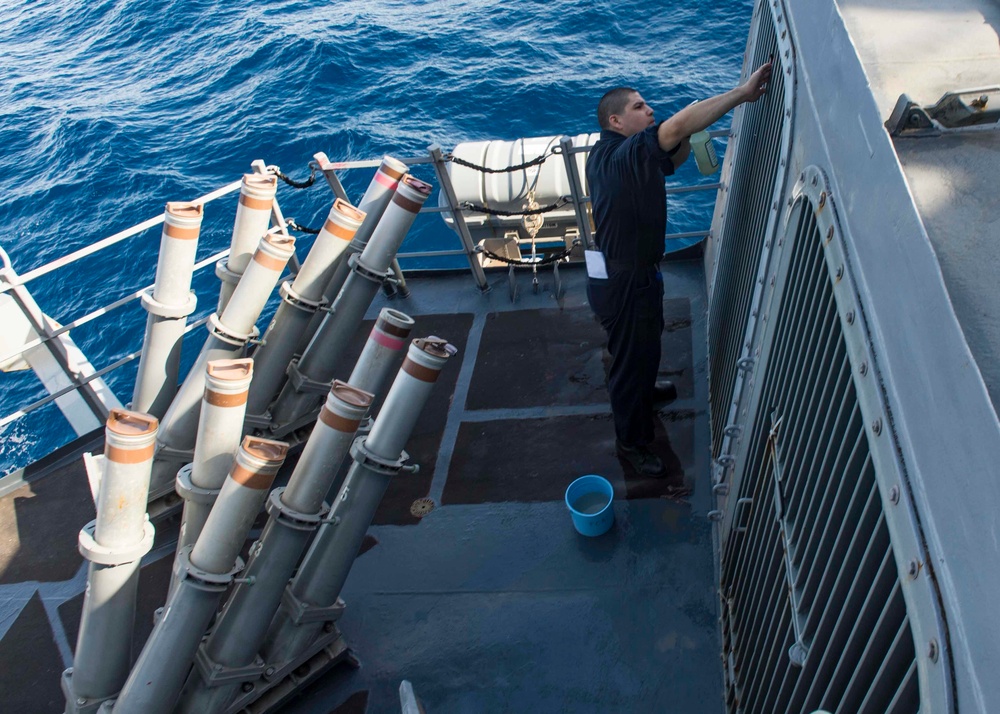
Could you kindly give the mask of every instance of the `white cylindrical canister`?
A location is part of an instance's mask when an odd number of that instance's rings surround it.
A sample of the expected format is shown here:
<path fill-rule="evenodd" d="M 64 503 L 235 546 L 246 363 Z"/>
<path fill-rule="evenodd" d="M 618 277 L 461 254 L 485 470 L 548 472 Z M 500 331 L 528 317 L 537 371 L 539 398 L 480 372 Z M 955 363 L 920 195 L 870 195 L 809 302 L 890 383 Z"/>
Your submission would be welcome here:
<path fill-rule="evenodd" d="M 191 563 L 196 567 L 211 573 L 222 574 L 231 570 L 253 523 L 264 502 L 268 491 L 288 451 L 288 445 L 282 442 L 247 436 L 236 453 L 236 459 L 190 555 Z"/>
<path fill-rule="evenodd" d="M 97 499 L 97 517 L 93 539 L 100 545 L 107 548 L 134 546 L 142 540 L 144 533 L 151 467 L 159 421 L 151 415 L 114 408 L 109 415 L 105 432 L 105 468 Z"/>
<path fill-rule="evenodd" d="M 413 319 L 403 312 L 383 307 L 348 381 L 351 385 L 375 394 L 380 392 L 391 368 L 406 345 L 410 332 L 415 323 Z"/>
<path fill-rule="evenodd" d="M 432 190 L 431 185 L 408 174 L 403 178 L 359 259 L 368 269 L 381 273 L 388 269 L 413 221 Z"/>
<path fill-rule="evenodd" d="M 258 247 L 219 319 L 222 326 L 234 336 L 241 337 L 249 337 L 258 318 L 294 251 L 294 237 L 275 234 L 265 236 L 260 239 Z"/>
<path fill-rule="evenodd" d="M 156 301 L 171 306 L 185 305 L 188 301 L 200 230 L 203 216 L 203 205 L 194 203 L 182 202 L 171 202 L 166 204 L 153 296 Z"/>
<path fill-rule="evenodd" d="M 468 202 L 506 211 L 522 211 L 528 198 L 529 191 L 533 191 L 535 202 L 541 207 L 573 194 L 563 158 L 556 155 L 549 155 L 544 162 L 511 172 L 488 173 L 453 162 L 448 163 L 447 168 L 458 203 Z M 559 144 L 561 136 L 519 138 L 512 141 L 501 140 L 459 143 L 451 152 L 454 157 L 476 165 L 492 169 L 502 169 L 527 163 L 551 153 Z M 471 210 L 464 210 L 464 215 L 467 223 L 474 226 L 490 222 L 515 225 L 521 222 L 521 216 L 491 216 Z M 575 211 L 571 204 L 544 214 L 546 221 L 575 221 Z M 585 172 L 587 152 L 579 152 L 574 155 L 584 194 L 588 193 Z M 599 133 L 574 135 L 572 144 L 576 148 L 593 146 L 599 138 Z M 451 226 L 453 221 L 446 215 L 445 222 Z M 443 194 L 439 200 L 447 201 Z"/>
<path fill-rule="evenodd" d="M 432 337 L 413 340 L 398 374 L 391 387 L 377 419 L 366 441 L 366 445 L 371 452 L 385 459 L 394 460 L 398 458 L 410 435 L 431 390 L 448 358 L 457 353 L 457 349 L 440 338 Z"/>
<path fill-rule="evenodd" d="M 220 488 L 229 472 L 235 451 L 239 447 L 249 389 L 253 373 L 253 360 L 249 359 L 212 360 L 206 364 L 206 383 L 193 459 L 191 481 L 197 487 L 212 490 Z"/>
<path fill-rule="evenodd" d="M 319 511 L 344 458 L 347 454 L 355 434 L 373 399 L 372 394 L 339 381 L 335 380 L 313 430 L 286 488 L 281 497 L 282 502 L 292 510 L 311 514 Z"/>
<path fill-rule="evenodd" d="M 334 261 L 346 249 L 364 220 L 366 214 L 339 198 L 334 203 L 324 224 L 292 285 L 294 293 L 305 300 L 319 302 L 323 296 L 323 291 L 333 272 Z"/>
<path fill-rule="evenodd" d="M 277 176 L 265 174 L 246 174 L 243 178 L 229 255 L 227 261 L 228 269 L 239 274 L 244 272 L 261 238 L 269 229 L 272 207 L 277 188 Z"/>

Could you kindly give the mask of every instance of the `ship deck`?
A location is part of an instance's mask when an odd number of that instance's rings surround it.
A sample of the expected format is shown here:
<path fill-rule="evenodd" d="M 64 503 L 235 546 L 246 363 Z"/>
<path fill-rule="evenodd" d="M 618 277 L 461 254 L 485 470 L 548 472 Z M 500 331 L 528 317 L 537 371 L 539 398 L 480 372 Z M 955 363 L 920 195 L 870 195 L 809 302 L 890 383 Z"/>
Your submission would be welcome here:
<path fill-rule="evenodd" d="M 399 685 L 408 679 L 428 712 L 710 712 L 723 710 L 714 534 L 706 513 L 712 508 L 706 370 L 706 299 L 701 261 L 676 261 L 663 265 L 666 288 L 662 375 L 676 383 L 680 398 L 659 413 L 655 448 L 669 465 L 667 479 L 641 478 L 617 458 L 604 378 L 603 334 L 586 304 L 584 273 L 576 267 L 562 269 L 563 295 L 555 297 L 552 271 L 540 271 L 539 291 L 532 291 L 530 272 L 519 271 L 517 301 L 510 301 L 507 273 L 490 273 L 493 291 L 481 296 L 467 274 L 411 278 L 408 300 L 377 298 L 368 317 L 387 305 L 415 317 L 414 336 L 439 335 L 460 349 L 445 368 L 406 448 L 420 472 L 394 478 L 341 596 L 348 606 L 338 624 L 359 665 L 340 664 L 286 705 L 286 712 L 399 712 Z M 79 453 L 102 447 L 98 433 L 7 480 L 0 508 L 0 688 L 9 711 L 62 712 L 59 673 L 71 663 L 87 568 L 76 550 L 76 533 L 95 514 Z M 591 539 L 575 532 L 562 496 L 571 480 L 589 472 L 603 475 L 615 485 L 615 524 L 607 534 Z M 136 650 L 152 627 L 152 611 L 163 602 L 177 528 L 176 518 L 158 523 L 158 538 L 141 574 Z M 691 493 L 677 496 L 681 484 Z"/>

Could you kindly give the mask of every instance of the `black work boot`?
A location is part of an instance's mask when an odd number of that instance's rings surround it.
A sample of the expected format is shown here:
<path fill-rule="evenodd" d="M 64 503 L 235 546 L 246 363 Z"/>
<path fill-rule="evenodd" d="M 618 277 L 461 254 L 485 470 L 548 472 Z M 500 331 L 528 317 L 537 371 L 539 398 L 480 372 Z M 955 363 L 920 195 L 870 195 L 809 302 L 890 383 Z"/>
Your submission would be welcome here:
<path fill-rule="evenodd" d="M 623 458 L 639 474 L 651 477 L 662 477 L 666 475 L 666 467 L 662 460 L 645 446 L 630 447 L 616 440 L 616 451 L 619 457 Z"/>
<path fill-rule="evenodd" d="M 656 382 L 653 391 L 653 405 L 654 409 L 659 409 L 671 403 L 677 399 L 677 390 L 675 385 L 669 380 L 660 380 Z"/>

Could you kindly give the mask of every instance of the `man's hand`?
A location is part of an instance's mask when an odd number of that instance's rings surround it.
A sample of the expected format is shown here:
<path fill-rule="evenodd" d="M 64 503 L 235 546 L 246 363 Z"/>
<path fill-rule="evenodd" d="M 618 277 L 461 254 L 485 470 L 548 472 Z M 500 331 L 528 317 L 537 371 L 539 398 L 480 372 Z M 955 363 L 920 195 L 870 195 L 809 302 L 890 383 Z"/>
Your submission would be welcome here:
<path fill-rule="evenodd" d="M 764 94 L 771 77 L 772 71 L 772 61 L 768 61 L 754 72 L 742 86 L 738 87 L 743 95 L 743 102 L 754 102 Z"/>

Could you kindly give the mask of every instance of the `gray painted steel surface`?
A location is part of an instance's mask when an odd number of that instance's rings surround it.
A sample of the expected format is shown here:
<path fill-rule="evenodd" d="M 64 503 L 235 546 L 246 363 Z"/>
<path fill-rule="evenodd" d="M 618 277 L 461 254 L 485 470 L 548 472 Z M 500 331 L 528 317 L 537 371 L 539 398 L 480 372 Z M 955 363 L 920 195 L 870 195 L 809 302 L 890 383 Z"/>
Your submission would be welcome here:
<path fill-rule="evenodd" d="M 718 331 L 711 333 L 714 444 L 724 444 L 716 474 L 730 711 L 791 712 L 822 706 L 830 711 L 993 711 L 1000 706 L 1000 687 L 992 673 L 1000 660 L 986 593 L 1000 589 L 997 540 L 980 536 L 996 528 L 1000 487 L 990 475 L 1000 457 L 1000 428 L 982 375 L 995 373 L 988 299 L 995 287 L 972 294 L 965 279 L 983 281 L 973 261 L 988 262 L 993 252 L 965 233 L 982 231 L 987 205 L 974 196 L 996 182 L 986 156 L 995 146 L 995 129 L 951 135 L 922 144 L 916 139 L 895 139 L 895 146 L 882 125 L 892 109 L 885 100 L 907 89 L 899 79 L 961 83 L 957 65 L 997 66 L 996 9 L 975 1 L 911 6 L 847 1 L 840 6 L 817 2 L 759 4 L 749 54 L 757 62 L 773 36 L 787 37 L 791 44 L 781 62 L 793 64 L 799 84 L 790 118 L 794 130 L 785 156 L 791 183 L 779 191 L 780 224 L 744 222 L 731 209 L 746 200 L 732 191 L 719 200 L 712 235 L 724 238 L 709 254 L 726 251 L 725 237 L 746 232 L 769 248 L 743 274 L 757 273 L 763 290 L 743 332 L 748 357 L 738 390 L 724 388 L 731 348 Z M 962 176 L 969 196 L 942 207 L 941 200 L 958 196 L 958 190 L 941 190 L 948 177 Z M 961 59 L 955 47 L 984 35 L 993 39 Z M 735 142 L 726 163 L 744 167 L 746 148 Z M 711 315 L 728 309 L 720 293 L 717 270 Z"/>

